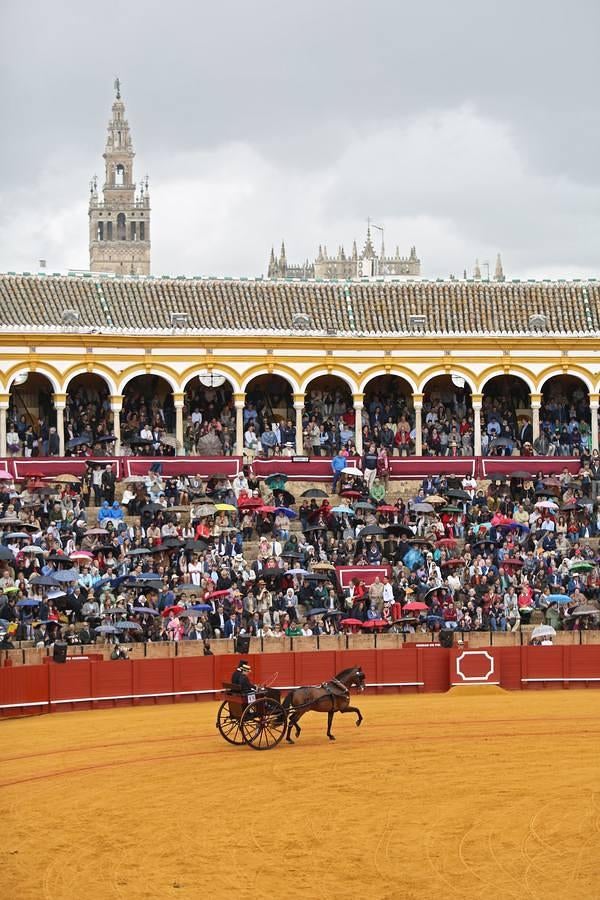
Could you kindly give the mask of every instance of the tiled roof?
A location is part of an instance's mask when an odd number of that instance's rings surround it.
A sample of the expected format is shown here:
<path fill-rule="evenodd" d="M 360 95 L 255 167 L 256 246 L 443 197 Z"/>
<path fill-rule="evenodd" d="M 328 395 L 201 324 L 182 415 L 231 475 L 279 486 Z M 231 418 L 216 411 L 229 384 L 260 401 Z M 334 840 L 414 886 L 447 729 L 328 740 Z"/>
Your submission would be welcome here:
<path fill-rule="evenodd" d="M 293 318 L 300 313 L 310 318 L 305 333 L 408 334 L 418 331 L 430 334 L 522 334 L 534 331 L 531 316 L 544 316 L 541 332 L 553 334 L 600 334 L 600 281 L 528 282 L 411 281 L 403 282 L 291 282 L 263 280 L 146 278 L 140 279 L 68 276 L 0 275 L 0 330 L 38 330 L 67 331 L 65 312 L 71 310 L 77 314 L 70 322 L 72 327 L 124 332 L 148 331 L 173 332 L 172 313 L 186 313 L 188 330 L 213 333 L 286 333 L 298 330 Z M 424 323 L 410 318 L 424 316 Z"/>

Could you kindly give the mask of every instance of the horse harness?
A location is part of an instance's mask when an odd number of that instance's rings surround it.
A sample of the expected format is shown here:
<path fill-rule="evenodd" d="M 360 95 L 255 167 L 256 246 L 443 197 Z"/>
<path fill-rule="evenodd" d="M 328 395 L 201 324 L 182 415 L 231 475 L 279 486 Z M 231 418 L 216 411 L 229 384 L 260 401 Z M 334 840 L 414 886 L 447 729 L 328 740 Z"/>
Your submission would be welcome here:
<path fill-rule="evenodd" d="M 321 683 L 321 688 L 324 689 L 331 700 L 332 710 L 335 710 L 335 699 L 338 698 L 348 699 L 350 695 L 349 689 L 340 681 L 335 677 L 327 682 Z"/>

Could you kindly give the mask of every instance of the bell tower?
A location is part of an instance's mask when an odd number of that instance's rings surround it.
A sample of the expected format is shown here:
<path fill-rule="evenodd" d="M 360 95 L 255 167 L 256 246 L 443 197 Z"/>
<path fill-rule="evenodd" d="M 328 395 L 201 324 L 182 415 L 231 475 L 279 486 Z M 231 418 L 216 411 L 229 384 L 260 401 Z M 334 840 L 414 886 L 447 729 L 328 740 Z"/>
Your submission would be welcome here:
<path fill-rule="evenodd" d="M 126 275 L 148 275 L 150 271 L 150 201 L 147 176 L 137 186 L 133 179 L 133 163 L 134 155 L 128 121 L 125 117 L 125 108 L 121 95 L 120 80 L 116 79 L 114 87 L 116 95 L 112 107 L 112 116 L 109 122 L 105 151 L 103 155 L 105 162 L 105 180 L 100 199 L 96 175 L 90 183 L 89 226 L 90 270 L 94 272 L 102 272 Z"/>

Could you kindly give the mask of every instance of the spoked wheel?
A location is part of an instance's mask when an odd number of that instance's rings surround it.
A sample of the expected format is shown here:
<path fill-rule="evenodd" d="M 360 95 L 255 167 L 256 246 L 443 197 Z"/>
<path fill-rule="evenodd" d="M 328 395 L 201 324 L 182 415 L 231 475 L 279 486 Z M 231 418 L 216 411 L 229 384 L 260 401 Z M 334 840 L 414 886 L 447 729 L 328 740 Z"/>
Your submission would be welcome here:
<path fill-rule="evenodd" d="M 219 708 L 217 715 L 216 726 L 224 739 L 228 742 L 234 745 L 240 745 L 244 744 L 244 737 L 242 732 L 240 718 L 234 717 L 230 714 L 229 701 L 224 701 Z"/>
<path fill-rule="evenodd" d="M 241 718 L 241 729 L 244 742 L 256 750 L 268 750 L 280 743 L 286 733 L 287 721 L 287 714 L 282 705 L 273 699 L 266 697 L 255 701 L 247 706 Z"/>

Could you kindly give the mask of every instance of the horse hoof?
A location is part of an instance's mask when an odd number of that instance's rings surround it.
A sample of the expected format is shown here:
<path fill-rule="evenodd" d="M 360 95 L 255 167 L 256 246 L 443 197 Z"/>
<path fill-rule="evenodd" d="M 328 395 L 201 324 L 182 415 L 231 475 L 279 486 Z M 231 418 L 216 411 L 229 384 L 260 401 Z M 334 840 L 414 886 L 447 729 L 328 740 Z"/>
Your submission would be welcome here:
<path fill-rule="evenodd" d="M 291 743 L 289 744 L 294 744 L 294 741 L 290 738 L 286 738 L 286 742 Z"/>
<path fill-rule="evenodd" d="M 358 720 L 356 723 L 356 726 L 359 727 L 360 727 L 360 726 L 362 722 L 362 720 Z"/>
<path fill-rule="evenodd" d="M 337 739 L 332 735 L 328 735 L 329 740 L 331 741 L 335 741 Z"/>

